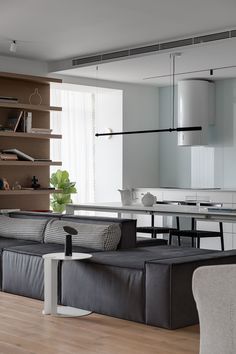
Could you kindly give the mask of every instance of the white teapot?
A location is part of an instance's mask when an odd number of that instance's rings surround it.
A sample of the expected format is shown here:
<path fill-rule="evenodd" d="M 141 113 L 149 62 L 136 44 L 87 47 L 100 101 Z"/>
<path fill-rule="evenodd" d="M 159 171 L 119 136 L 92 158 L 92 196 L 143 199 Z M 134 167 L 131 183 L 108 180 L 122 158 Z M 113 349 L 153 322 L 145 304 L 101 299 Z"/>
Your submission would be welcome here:
<path fill-rule="evenodd" d="M 146 206 L 153 206 L 153 204 L 155 204 L 157 200 L 156 196 L 155 196 L 148 192 L 149 193 L 144 194 L 144 195 L 141 200 L 143 205 Z"/>
<path fill-rule="evenodd" d="M 119 193 L 120 191 L 121 197 L 122 205 L 131 205 L 132 203 L 133 198 L 132 194 L 132 190 L 128 189 L 122 189 L 124 190 L 118 189 Z"/>

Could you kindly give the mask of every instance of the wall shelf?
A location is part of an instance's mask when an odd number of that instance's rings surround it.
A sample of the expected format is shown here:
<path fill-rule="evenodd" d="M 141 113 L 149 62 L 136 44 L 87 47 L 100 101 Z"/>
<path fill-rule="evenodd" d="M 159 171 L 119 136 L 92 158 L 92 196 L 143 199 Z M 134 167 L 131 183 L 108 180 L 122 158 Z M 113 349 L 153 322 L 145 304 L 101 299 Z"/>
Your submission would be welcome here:
<path fill-rule="evenodd" d="M 23 195 L 21 196 L 28 195 L 45 195 L 57 193 L 61 193 L 61 190 L 50 190 L 44 189 L 46 190 L 0 190 L 0 196 L 13 196 L 17 195 L 18 196 Z"/>
<path fill-rule="evenodd" d="M 30 133 L 18 132 L 4 131 L 0 131 L 0 137 L 15 138 L 23 138 L 40 139 L 61 139 L 62 137 L 62 135 L 58 134 L 48 134 Z"/>
<path fill-rule="evenodd" d="M 0 166 L 33 166 L 37 167 L 48 166 L 61 166 L 62 164 L 62 162 L 58 161 L 49 161 L 51 162 L 45 161 L 38 161 L 34 162 L 30 161 L 2 161 L 4 160 L 0 161 Z"/>
<path fill-rule="evenodd" d="M 58 111 L 58 112 L 62 111 L 62 107 L 51 106 L 43 105 L 37 105 L 21 103 L 14 103 L 4 102 L 0 102 L 0 108 L 18 109 L 22 110 L 35 111 L 47 112 L 54 111 Z"/>

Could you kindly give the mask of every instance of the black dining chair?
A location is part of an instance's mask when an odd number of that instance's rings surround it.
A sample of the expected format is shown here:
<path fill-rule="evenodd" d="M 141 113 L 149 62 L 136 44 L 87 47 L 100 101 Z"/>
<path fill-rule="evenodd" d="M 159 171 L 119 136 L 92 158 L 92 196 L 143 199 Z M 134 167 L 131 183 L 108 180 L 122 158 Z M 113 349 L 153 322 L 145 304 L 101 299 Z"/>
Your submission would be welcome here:
<path fill-rule="evenodd" d="M 167 244 L 167 241 L 163 239 L 157 239 L 157 235 L 160 234 L 170 234 L 170 231 L 175 231 L 179 230 L 179 218 L 177 215 L 176 220 L 176 227 L 162 226 L 155 226 L 155 222 L 154 215 L 151 215 L 151 226 L 141 226 L 136 229 L 138 233 L 142 233 L 151 235 L 151 239 L 146 237 L 137 237 L 137 242 L 139 245 L 144 245 L 148 244 L 152 245 L 163 244 Z M 159 201 L 155 204 L 168 204 L 177 205 L 180 203 L 178 202 Z"/>
<path fill-rule="evenodd" d="M 222 251 L 224 251 L 224 239 L 223 228 L 223 224 L 222 222 L 218 222 L 219 227 L 219 231 L 199 230 L 197 228 L 197 221 L 194 217 L 191 220 L 191 230 L 180 229 L 176 230 L 170 230 L 169 236 L 169 240 L 168 245 L 172 245 L 173 236 L 176 236 L 178 239 L 178 245 L 181 246 L 181 238 L 191 238 L 191 243 L 192 247 L 195 247 L 200 248 L 200 242 L 201 238 L 220 238 L 221 248 Z M 210 207 L 211 206 L 217 207 L 222 206 L 221 204 L 217 203 L 200 203 L 200 206 Z"/>

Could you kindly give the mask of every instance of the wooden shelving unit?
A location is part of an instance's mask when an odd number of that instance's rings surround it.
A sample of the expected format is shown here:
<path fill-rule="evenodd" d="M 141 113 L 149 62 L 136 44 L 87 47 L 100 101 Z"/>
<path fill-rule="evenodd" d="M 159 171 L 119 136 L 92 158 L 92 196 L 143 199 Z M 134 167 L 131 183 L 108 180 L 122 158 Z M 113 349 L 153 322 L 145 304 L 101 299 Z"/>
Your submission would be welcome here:
<path fill-rule="evenodd" d="M 50 105 L 50 83 L 56 83 L 60 84 L 61 80 L 53 78 L 22 75 L 11 73 L 4 73 L 0 72 L 0 96 L 15 97 L 18 99 L 18 103 L 6 102 L 0 102 L 0 125 L 5 126 L 9 116 L 18 116 L 20 111 L 32 112 L 33 122 L 32 126 L 35 128 L 50 128 L 50 112 L 60 112 L 63 108 Z M 37 210 L 49 210 L 49 197 L 51 193 L 58 193 L 61 191 L 45 189 L 49 186 L 50 170 L 50 166 L 61 166 L 61 161 L 17 161 L 0 161 L 0 177 L 5 177 L 11 186 L 17 181 L 22 187 L 31 187 L 31 181 L 33 176 L 37 177 L 43 190 L 0 190 L 0 209 L 6 209 Z M 35 158 L 49 160 L 50 158 L 50 139 L 61 139 L 61 134 L 45 134 L 5 131 L 0 131 L 0 151 L 6 149 L 17 149 Z M 42 105 L 30 104 L 29 98 L 37 87 L 42 99 Z"/>

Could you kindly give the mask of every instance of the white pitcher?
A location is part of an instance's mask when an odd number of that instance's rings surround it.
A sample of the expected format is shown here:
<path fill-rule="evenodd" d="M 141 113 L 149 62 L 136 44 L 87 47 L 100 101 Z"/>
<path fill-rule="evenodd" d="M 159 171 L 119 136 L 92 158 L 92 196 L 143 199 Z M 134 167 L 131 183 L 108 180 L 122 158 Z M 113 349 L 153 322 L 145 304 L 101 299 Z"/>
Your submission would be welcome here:
<path fill-rule="evenodd" d="M 118 189 L 118 191 L 119 191 L 121 195 L 121 199 L 122 205 L 131 205 L 132 203 L 132 190 L 126 189 L 120 190 L 122 189 Z"/>

